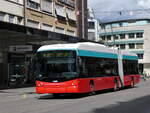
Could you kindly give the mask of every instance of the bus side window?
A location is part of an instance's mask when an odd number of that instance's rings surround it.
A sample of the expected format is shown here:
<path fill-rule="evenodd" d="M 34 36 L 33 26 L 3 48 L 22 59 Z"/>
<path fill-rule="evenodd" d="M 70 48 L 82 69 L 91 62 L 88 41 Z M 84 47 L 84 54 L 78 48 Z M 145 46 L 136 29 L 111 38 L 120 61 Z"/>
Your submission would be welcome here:
<path fill-rule="evenodd" d="M 105 59 L 103 62 L 105 63 L 103 64 L 104 72 L 105 76 L 114 76 L 118 75 L 118 71 L 117 60 L 115 59 Z"/>

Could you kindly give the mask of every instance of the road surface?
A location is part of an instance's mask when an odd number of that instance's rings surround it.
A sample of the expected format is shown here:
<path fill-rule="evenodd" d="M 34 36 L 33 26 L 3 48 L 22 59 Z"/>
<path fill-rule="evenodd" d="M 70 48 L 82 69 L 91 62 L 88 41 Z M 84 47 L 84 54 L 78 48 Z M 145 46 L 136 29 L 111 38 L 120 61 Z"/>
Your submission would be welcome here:
<path fill-rule="evenodd" d="M 144 81 L 139 84 L 134 88 L 129 88 L 115 92 L 109 91 L 104 91 L 92 96 L 81 96 L 77 97 L 71 96 L 67 96 L 60 98 L 53 98 L 52 95 L 48 95 L 44 94 L 41 95 L 33 93 L 35 92 L 33 87 L 29 88 L 11 89 L 4 90 L 0 90 L 0 113 L 150 113 L 150 80 L 148 80 L 144 82 Z"/>

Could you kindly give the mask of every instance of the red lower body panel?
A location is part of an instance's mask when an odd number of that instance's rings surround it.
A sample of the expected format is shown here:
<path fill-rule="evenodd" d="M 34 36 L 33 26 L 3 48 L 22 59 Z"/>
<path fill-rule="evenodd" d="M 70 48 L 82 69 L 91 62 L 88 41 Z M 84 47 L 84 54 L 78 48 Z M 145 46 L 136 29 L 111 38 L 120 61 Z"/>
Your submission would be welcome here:
<path fill-rule="evenodd" d="M 116 78 L 119 84 L 119 87 L 121 87 L 121 83 L 119 77 L 120 76 L 113 76 L 111 77 L 104 77 L 88 78 L 81 78 L 64 82 L 53 83 L 37 81 L 36 84 L 36 93 L 42 94 L 45 93 L 84 93 L 91 92 L 90 86 L 90 82 L 92 81 L 94 85 L 94 91 L 96 91 L 106 89 L 114 88 L 115 84 L 115 80 Z M 128 86 L 132 84 L 131 83 L 134 79 L 134 84 L 136 84 L 140 82 L 140 75 L 125 75 L 124 80 L 124 86 Z"/>

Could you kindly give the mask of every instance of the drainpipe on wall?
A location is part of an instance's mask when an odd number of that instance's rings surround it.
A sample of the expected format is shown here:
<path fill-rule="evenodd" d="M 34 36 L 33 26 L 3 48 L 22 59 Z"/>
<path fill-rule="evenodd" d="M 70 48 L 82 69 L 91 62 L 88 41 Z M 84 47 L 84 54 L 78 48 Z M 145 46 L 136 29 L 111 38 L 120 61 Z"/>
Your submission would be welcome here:
<path fill-rule="evenodd" d="M 24 12 L 23 11 L 24 15 L 23 13 L 24 17 L 24 26 L 26 26 L 26 0 L 23 0 Z"/>

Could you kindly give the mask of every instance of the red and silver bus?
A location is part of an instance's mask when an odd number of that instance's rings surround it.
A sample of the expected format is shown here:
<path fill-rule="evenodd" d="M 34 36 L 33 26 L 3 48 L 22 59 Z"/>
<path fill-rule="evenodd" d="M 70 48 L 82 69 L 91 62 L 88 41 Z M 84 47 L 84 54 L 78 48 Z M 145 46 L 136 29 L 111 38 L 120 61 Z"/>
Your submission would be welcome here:
<path fill-rule="evenodd" d="M 138 59 L 137 55 L 134 54 L 129 52 L 121 51 L 117 49 L 111 49 L 103 45 L 89 42 L 85 42 L 81 43 L 61 44 L 48 45 L 40 47 L 37 52 L 36 57 L 36 65 L 35 63 L 36 72 L 35 70 L 37 80 L 36 81 L 36 93 L 41 94 L 47 93 L 51 93 L 55 95 L 67 93 L 83 93 L 94 92 L 100 90 L 109 89 L 114 88 L 112 89 L 117 90 L 120 88 L 127 86 L 133 86 L 140 82 L 140 76 L 138 73 Z"/>

